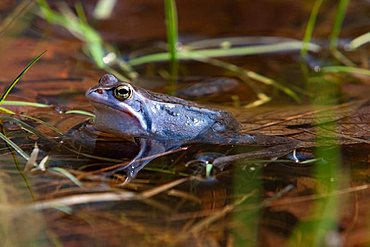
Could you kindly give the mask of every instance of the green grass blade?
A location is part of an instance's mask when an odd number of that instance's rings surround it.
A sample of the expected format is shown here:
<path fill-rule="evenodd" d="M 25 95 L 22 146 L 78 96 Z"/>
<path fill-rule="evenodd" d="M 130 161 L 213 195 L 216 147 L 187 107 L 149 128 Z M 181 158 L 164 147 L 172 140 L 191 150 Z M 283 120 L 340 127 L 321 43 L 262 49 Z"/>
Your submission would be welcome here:
<path fill-rule="evenodd" d="M 357 65 L 353 62 L 347 57 L 339 50 L 337 49 L 333 49 L 335 50 L 331 50 L 331 53 L 334 58 L 340 63 L 345 66 L 354 67 Z"/>
<path fill-rule="evenodd" d="M 277 52 L 285 52 L 301 50 L 303 46 L 303 43 L 299 41 L 291 41 L 287 42 L 283 42 L 275 44 L 269 44 L 257 45 L 238 47 L 233 47 L 226 49 L 212 49 L 190 50 L 185 48 L 177 52 L 177 58 L 183 60 L 198 60 L 202 58 L 223 57 L 238 56 L 242 56 L 264 54 L 272 53 Z M 131 59 L 128 64 L 132 66 L 136 66 L 148 63 L 168 61 L 169 59 L 169 55 L 168 51 L 163 53 L 157 53 L 143 56 Z M 321 47 L 315 44 L 309 43 L 307 48 L 309 51 L 316 52 L 320 51 Z"/>
<path fill-rule="evenodd" d="M 23 121 L 13 117 L 5 115 L 0 115 L 0 120 L 3 121 L 7 121 L 15 123 L 21 127 L 22 129 L 39 137 L 43 137 L 43 138 L 47 139 L 47 136 L 46 136 L 41 132 L 35 128 L 28 124 Z M 35 119 L 30 117 L 25 116 L 22 117 L 26 117 L 30 119 Z"/>
<path fill-rule="evenodd" d="M 30 62 L 25 68 L 7 88 L 3 94 L 0 99 L 0 105 L 1 105 L 7 96 L 10 92 L 23 76 L 32 66 L 34 64 L 44 55 L 46 51 L 44 51 Z"/>
<path fill-rule="evenodd" d="M 313 6 L 307 25 L 304 36 L 302 49 L 301 50 L 301 55 L 302 57 L 306 55 L 307 54 L 309 42 L 311 41 L 314 27 L 315 26 L 318 14 L 318 13 L 323 2 L 323 0 L 316 0 Z"/>
<path fill-rule="evenodd" d="M 2 133 L 0 131 L 0 138 L 4 141 L 10 146 L 20 155 L 26 160 L 28 160 L 30 158 L 28 154 L 24 152 L 21 148 L 7 137 Z"/>
<path fill-rule="evenodd" d="M 47 2 L 44 0 L 37 0 L 41 11 L 41 16 L 46 20 L 51 23 L 61 26 L 65 28 L 75 36 L 81 40 L 85 43 L 88 50 L 89 54 L 94 61 L 98 67 L 103 68 L 106 66 L 103 62 L 103 58 L 105 53 L 104 51 L 102 38 L 100 37 L 99 33 L 86 23 L 80 19 L 69 9 L 67 7 L 63 8 L 63 12 L 59 13 L 51 9 Z M 80 15 L 84 15 L 80 12 L 83 10 L 78 9 Z"/>
<path fill-rule="evenodd" d="M 49 171 L 53 171 L 61 174 L 70 180 L 75 184 L 80 187 L 82 187 L 82 184 L 75 176 L 65 169 L 58 167 L 53 167 L 48 169 Z"/>
<path fill-rule="evenodd" d="M 192 50 L 207 49 L 212 48 L 227 49 L 231 47 L 240 47 L 251 46 L 259 44 L 273 44 L 287 42 L 298 41 L 298 40 L 291 38 L 276 36 L 235 36 L 237 37 L 232 37 L 214 38 L 198 40 L 187 43 L 186 46 L 192 48 L 188 50 Z"/>
<path fill-rule="evenodd" d="M 177 59 L 177 46 L 178 42 L 177 17 L 176 7 L 175 0 L 165 0 L 165 11 L 166 17 L 167 35 L 167 39 L 170 58 L 170 62 L 175 62 Z"/>
<path fill-rule="evenodd" d="M 23 0 L 25 1 L 21 1 L 15 8 L 7 17 L 3 18 L 0 24 L 0 36 L 4 34 L 8 29 L 9 31 L 11 27 L 15 27 L 15 26 L 20 23 L 16 23 L 23 20 L 21 16 L 24 16 L 27 11 L 33 6 L 34 2 L 33 0 Z"/>
<path fill-rule="evenodd" d="M 329 48 L 332 50 L 336 49 L 338 41 L 339 36 L 345 15 L 346 10 L 349 2 L 349 0 L 340 0 L 337 11 L 333 29 L 329 40 Z"/>
<path fill-rule="evenodd" d="M 322 72 L 331 73 L 346 73 L 357 74 L 365 76 L 370 76 L 370 70 L 355 67 L 341 66 L 325 66 L 327 67 L 322 67 L 321 70 Z"/>
<path fill-rule="evenodd" d="M 16 114 L 16 113 L 12 111 L 2 107 L 0 107 L 0 111 L 4 112 L 8 114 Z"/>
<path fill-rule="evenodd" d="M 95 117 L 95 114 L 92 113 L 87 111 L 81 110 L 69 110 L 64 113 L 66 114 L 74 114 L 85 115 L 91 117 Z"/>
<path fill-rule="evenodd" d="M 170 85 L 168 93 L 173 94 L 175 93 L 176 89 L 175 85 L 178 74 L 178 60 L 177 56 L 178 36 L 178 30 L 177 17 L 176 4 L 175 0 L 165 0 L 165 8 L 166 24 L 167 40 L 169 53 L 170 65 L 169 71 L 170 77 L 169 79 Z"/>
<path fill-rule="evenodd" d="M 108 19 L 111 15 L 117 2 L 116 0 L 99 0 L 96 5 L 94 10 L 93 14 L 96 19 L 101 20 Z"/>
<path fill-rule="evenodd" d="M 368 43 L 370 43 L 370 32 L 366 33 L 357 37 L 350 42 L 349 47 L 350 50 L 354 50 Z"/>
<path fill-rule="evenodd" d="M 15 153 L 11 148 L 10 151 L 12 157 L 14 161 L 15 167 L 24 181 L 25 184 L 30 193 L 31 196 L 34 200 L 35 196 L 30 183 L 27 177 L 22 170 L 16 154 Z M 0 134 L 3 136 L 1 137 L 7 144 L 9 149 L 11 147 L 19 153 L 19 151 L 24 154 L 23 155 L 27 156 L 27 154 L 18 146 L 14 143 L 2 133 L 0 131 Z M 11 144 L 12 142 L 14 145 L 14 146 L 10 146 Z M 17 149 L 13 147 L 15 147 L 16 145 Z M 30 158 L 27 159 L 27 160 L 28 161 Z M 4 136 L 5 138 L 5 139 L 3 138 Z M 17 150 L 18 148 L 18 152 Z"/>
<path fill-rule="evenodd" d="M 246 76 L 252 79 L 274 87 L 288 95 L 298 102 L 301 101 L 295 92 L 271 79 L 251 71 L 246 70 L 230 63 L 215 59 L 213 57 L 233 56 L 262 54 L 270 52 L 278 52 L 292 50 L 300 50 L 302 46 L 302 42 L 294 41 L 290 41 L 277 44 L 261 45 L 241 47 L 231 48 L 222 50 L 220 49 L 205 49 L 193 51 L 183 50 L 178 52 L 178 59 L 190 59 L 213 65 L 235 73 L 242 76 Z M 168 61 L 168 53 L 158 53 L 155 54 L 139 57 L 128 62 L 131 66 L 139 65 L 147 63 L 163 61 Z M 321 47 L 311 44 L 309 48 L 317 52 Z"/>
<path fill-rule="evenodd" d="M 78 3 L 76 6 L 76 11 L 79 16 L 76 16 L 75 12 L 69 8 L 66 4 L 61 4 L 60 10 L 58 11 L 51 9 L 46 0 L 39 0 L 37 1 L 40 11 L 40 16 L 50 23 L 63 27 L 73 35 L 84 43 L 83 52 L 92 59 L 96 66 L 109 72 L 113 70 L 108 63 L 105 63 L 105 57 L 109 47 L 103 40 L 98 31 L 88 24 L 82 7 Z M 117 59 L 116 63 L 119 63 L 120 67 L 124 73 L 126 75 L 132 79 L 136 74 L 132 68 L 122 60 Z M 127 79 L 122 75 L 118 75 L 118 72 L 114 72 L 116 76 Z"/>
<path fill-rule="evenodd" d="M 83 9 L 83 7 L 81 3 L 82 2 L 77 2 L 75 5 L 76 12 L 78 17 L 79 17 L 79 20 L 83 23 L 87 24 L 88 23 L 87 18 Z"/>
<path fill-rule="evenodd" d="M 292 98 L 296 101 L 299 102 L 301 101 L 298 95 L 293 91 L 289 88 L 283 85 L 272 79 L 252 71 L 242 68 L 230 63 L 215 59 L 208 58 L 205 60 L 199 60 L 199 61 L 211 64 L 215 66 L 217 66 L 229 71 L 236 73 L 242 80 L 245 76 L 247 77 L 254 80 L 273 87 L 284 93 Z"/>
<path fill-rule="evenodd" d="M 3 106 L 27 106 L 43 108 L 48 108 L 53 106 L 51 105 L 50 105 L 39 103 L 23 101 L 12 101 L 4 100 L 2 103 Z"/>
<path fill-rule="evenodd" d="M 55 133 L 59 135 L 60 136 L 62 136 L 64 133 L 60 131 L 56 127 L 49 123 L 35 117 L 34 117 L 27 115 L 20 115 L 21 117 L 29 119 L 42 125 L 51 130 Z M 48 139 L 50 139 L 47 137 L 43 134 L 37 134 L 41 132 L 34 132 L 36 135 L 41 136 L 45 136 L 47 140 Z M 23 122 L 22 122 L 22 123 L 26 124 Z M 22 127 L 24 127 L 23 125 Z"/>

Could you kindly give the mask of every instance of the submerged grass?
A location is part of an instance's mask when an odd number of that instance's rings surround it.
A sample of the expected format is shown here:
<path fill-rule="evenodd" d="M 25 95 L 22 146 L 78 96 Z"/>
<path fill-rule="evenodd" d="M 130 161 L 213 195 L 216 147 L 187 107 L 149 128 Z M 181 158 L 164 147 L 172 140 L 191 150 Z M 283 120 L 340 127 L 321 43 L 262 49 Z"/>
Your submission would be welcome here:
<path fill-rule="evenodd" d="M 82 187 L 82 183 L 72 174 L 67 170 L 63 168 L 59 167 L 54 167 L 47 169 L 51 172 L 55 172 L 61 174 L 65 177 L 72 181 L 73 183 L 79 187 Z"/>
<path fill-rule="evenodd" d="M 26 160 L 29 160 L 30 156 L 25 152 L 16 144 L 12 141 L 6 136 L 2 133 L 0 133 L 0 138 L 5 142 L 12 148 L 22 157 Z"/>

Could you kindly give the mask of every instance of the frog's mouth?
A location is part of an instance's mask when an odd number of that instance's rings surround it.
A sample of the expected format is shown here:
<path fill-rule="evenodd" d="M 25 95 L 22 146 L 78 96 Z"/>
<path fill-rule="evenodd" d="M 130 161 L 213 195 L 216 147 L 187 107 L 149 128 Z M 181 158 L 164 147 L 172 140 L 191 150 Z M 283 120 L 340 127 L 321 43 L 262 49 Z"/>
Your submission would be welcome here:
<path fill-rule="evenodd" d="M 128 118 L 136 120 L 139 124 L 140 122 L 140 121 L 137 117 L 137 116 L 127 109 L 125 108 L 120 109 L 111 105 L 96 101 L 90 101 L 90 102 L 94 107 L 96 110 L 96 112 L 105 111 L 113 111 L 121 115 L 122 118 L 126 118 L 126 115 Z M 125 116 L 122 116 L 123 113 Z"/>
<path fill-rule="evenodd" d="M 111 105 L 99 102 L 93 101 L 91 101 L 91 103 L 94 107 L 96 109 L 101 108 L 103 110 L 108 110 L 116 112 L 119 114 L 123 114 L 128 116 L 130 118 L 137 120 L 139 123 L 139 119 L 130 111 L 125 108 L 121 109 L 118 108 Z"/>

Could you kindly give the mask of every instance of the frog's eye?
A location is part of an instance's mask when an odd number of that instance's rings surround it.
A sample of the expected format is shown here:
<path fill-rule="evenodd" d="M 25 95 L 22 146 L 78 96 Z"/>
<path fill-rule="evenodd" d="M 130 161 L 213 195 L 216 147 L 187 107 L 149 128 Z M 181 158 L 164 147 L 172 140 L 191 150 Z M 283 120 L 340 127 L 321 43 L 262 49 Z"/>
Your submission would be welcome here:
<path fill-rule="evenodd" d="M 123 85 L 116 87 L 114 90 L 114 96 L 119 100 L 124 100 L 129 99 L 132 95 L 133 92 L 131 87 L 127 85 Z"/>

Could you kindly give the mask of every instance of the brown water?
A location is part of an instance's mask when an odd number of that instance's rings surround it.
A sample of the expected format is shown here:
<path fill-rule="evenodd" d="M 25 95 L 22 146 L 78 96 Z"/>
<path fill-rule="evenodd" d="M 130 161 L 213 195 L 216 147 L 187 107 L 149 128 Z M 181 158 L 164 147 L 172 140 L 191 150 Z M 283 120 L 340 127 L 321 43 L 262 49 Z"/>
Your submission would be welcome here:
<path fill-rule="evenodd" d="M 281 157 L 277 160 L 268 159 L 240 160 L 220 169 L 214 168 L 210 176 L 206 176 L 206 167 L 195 160 L 197 156 L 235 154 L 249 152 L 257 147 L 202 145 L 189 145 L 155 159 L 146 166 L 131 183 L 123 185 L 123 173 L 110 178 L 103 173 L 117 163 L 90 158 L 86 153 L 129 161 L 139 148 L 128 141 L 119 140 L 99 141 L 95 151 L 82 140 L 68 138 L 63 134 L 90 118 L 77 114 L 65 114 L 68 109 L 93 110 L 83 95 L 88 88 L 96 84 L 103 71 L 96 69 L 81 51 L 81 44 L 64 31 L 36 18 L 20 33 L 22 26 L 18 23 L 0 38 L 0 78 L 2 90 L 13 80 L 32 58 L 47 49 L 46 55 L 30 69 L 7 99 L 53 104 L 53 108 L 17 107 L 6 107 L 18 113 L 42 120 L 57 129 L 59 133 L 40 123 L 20 115 L 10 116 L 34 126 L 35 133 L 30 133 L 2 114 L 2 131 L 28 154 L 32 152 L 36 141 L 40 147 L 39 160 L 49 154 L 48 171 L 23 172 L 25 161 L 4 143 L 0 144 L 0 238 L 5 246 L 59 246 L 284 246 L 305 246 L 321 237 L 327 246 L 364 246 L 369 244 L 369 213 L 368 209 L 369 187 L 368 175 L 369 155 L 369 77 L 349 75 L 326 75 L 321 81 L 312 75 L 308 77 L 302 67 L 310 68 L 296 53 L 287 53 L 223 59 L 241 67 L 271 77 L 286 85 L 301 88 L 302 103 L 298 104 L 284 94 L 266 86 L 256 85 L 273 98 L 270 104 L 248 110 L 244 106 L 257 99 L 251 87 L 257 83 L 250 79 L 242 80 L 236 75 L 210 65 L 188 61 L 180 64 L 179 89 L 207 78 L 230 77 L 240 82 L 237 87 L 221 95 L 205 97 L 196 100 L 228 109 L 241 121 L 244 132 L 286 136 L 304 141 L 305 145 L 298 150 L 318 159 L 301 165 Z M 185 1 L 177 1 L 181 41 L 188 41 L 214 37 L 263 35 L 302 38 L 312 2 L 278 1 L 201 1 Z M 162 3 L 147 1 L 120 1 L 111 19 L 94 23 L 104 38 L 116 44 L 124 54 L 135 55 L 147 48 L 158 49 L 158 41 L 165 41 L 165 30 Z M 342 34 L 342 38 L 353 38 L 369 30 L 368 15 L 370 7 L 366 1 L 352 1 L 347 12 Z M 140 85 L 159 91 L 167 91 L 166 82 L 162 72 L 168 69 L 168 63 L 159 63 L 137 67 Z M 330 0 L 323 8 L 315 32 L 316 38 L 324 41 L 330 32 L 336 5 Z M 344 53 L 361 67 L 368 67 L 368 50 L 362 49 L 356 52 Z M 81 186 L 75 184 L 55 167 L 62 168 L 79 179 Z M 333 61 L 323 53 L 315 56 L 314 63 Z M 91 13 L 93 6 L 90 1 L 83 1 L 87 13 Z M 13 6 L 0 4 L 7 14 Z M 336 157 L 336 148 L 340 153 L 340 157 Z M 335 104 L 325 99 L 335 99 Z"/>

